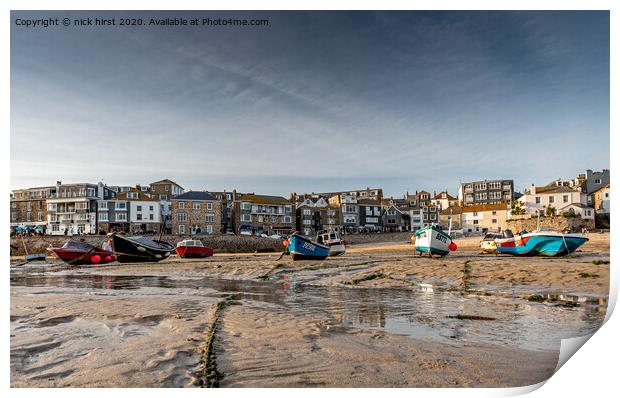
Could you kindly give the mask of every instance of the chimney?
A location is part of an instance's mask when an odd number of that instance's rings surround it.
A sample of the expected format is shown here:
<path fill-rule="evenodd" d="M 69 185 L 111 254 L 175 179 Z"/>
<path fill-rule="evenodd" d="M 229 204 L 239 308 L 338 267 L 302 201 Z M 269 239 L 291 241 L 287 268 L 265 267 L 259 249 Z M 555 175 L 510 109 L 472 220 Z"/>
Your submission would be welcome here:
<path fill-rule="evenodd" d="M 536 193 L 536 188 L 534 184 L 532 184 L 530 190 L 530 194 L 535 195 Z"/>

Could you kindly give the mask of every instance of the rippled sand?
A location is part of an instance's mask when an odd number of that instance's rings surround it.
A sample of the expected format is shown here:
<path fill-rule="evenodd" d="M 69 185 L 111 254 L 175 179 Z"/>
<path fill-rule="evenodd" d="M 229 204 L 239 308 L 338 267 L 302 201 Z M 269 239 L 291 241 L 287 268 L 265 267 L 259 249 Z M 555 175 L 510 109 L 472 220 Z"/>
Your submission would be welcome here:
<path fill-rule="evenodd" d="M 59 265 L 46 267 L 28 266 L 11 270 L 11 386 L 16 387 L 175 387 L 192 386 L 199 370 L 206 334 L 214 327 L 213 304 L 230 297 L 215 328 L 214 353 L 222 387 L 362 387 L 513 386 L 533 384 L 548 378 L 557 364 L 557 346 L 527 348 L 537 335 L 523 335 L 519 344 L 510 343 L 510 324 L 528 330 L 528 322 L 538 322 L 538 327 L 550 329 L 554 323 L 564 335 L 577 335 L 599 324 L 605 310 L 602 304 L 585 313 L 580 309 L 549 304 L 530 303 L 524 299 L 533 294 L 567 294 L 604 302 L 608 292 L 610 265 L 593 261 L 609 261 L 609 235 L 591 235 L 591 240 L 574 256 L 556 259 L 507 257 L 478 254 L 477 239 L 458 240 L 459 250 L 444 258 L 417 257 L 409 243 L 370 244 L 351 247 L 345 256 L 320 261 L 298 262 L 273 254 L 221 255 L 204 260 L 171 259 L 157 264 L 116 265 L 75 269 Z M 424 328 L 403 331 L 367 317 L 380 316 L 391 308 L 364 308 L 378 302 L 371 292 L 418 292 L 422 289 L 435 296 L 413 315 L 415 324 Z M 297 299 L 295 285 L 313 287 L 304 297 L 353 290 L 369 293 L 353 307 L 336 295 L 324 309 L 319 299 L 308 309 Z M 456 323 L 446 320 L 446 314 L 464 314 L 498 318 L 492 321 L 463 320 Z M 443 299 L 436 292 L 443 292 L 458 303 L 452 310 L 436 307 Z M 484 328 L 503 330 L 506 335 L 491 333 L 487 339 Z M 277 290 L 264 281 L 277 281 Z M 201 285 L 204 277 L 209 278 L 209 286 Z M 225 280 L 240 281 L 237 286 Z"/>

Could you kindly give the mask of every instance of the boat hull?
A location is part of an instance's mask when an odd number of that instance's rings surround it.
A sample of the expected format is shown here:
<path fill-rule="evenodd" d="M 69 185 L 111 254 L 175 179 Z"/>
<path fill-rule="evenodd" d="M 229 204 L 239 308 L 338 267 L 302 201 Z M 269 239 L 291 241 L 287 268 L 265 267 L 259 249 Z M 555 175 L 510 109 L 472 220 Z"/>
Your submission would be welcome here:
<path fill-rule="evenodd" d="M 497 251 L 501 254 L 507 254 L 521 256 L 536 256 L 536 255 L 553 257 L 558 256 L 564 256 L 572 253 L 589 240 L 585 236 L 578 234 L 541 233 L 536 232 L 522 235 L 518 235 L 512 238 L 496 240 L 497 246 Z"/>
<path fill-rule="evenodd" d="M 319 260 L 327 258 L 330 253 L 330 248 L 326 246 L 317 243 L 307 238 L 297 235 L 293 235 L 287 240 L 289 241 L 288 250 L 294 260 Z"/>
<path fill-rule="evenodd" d="M 140 237 L 127 237 L 121 236 L 114 234 L 112 240 L 112 245 L 118 261 L 123 263 L 132 262 L 157 262 L 167 258 L 174 249 L 173 245 L 163 242 L 159 242 Z"/>
<path fill-rule="evenodd" d="M 449 245 L 453 242 L 450 236 L 437 227 L 431 226 L 419 229 L 415 233 L 415 250 L 421 253 L 429 253 L 429 255 L 437 255 L 444 256 L 450 253 Z"/>
<path fill-rule="evenodd" d="M 213 249 L 208 248 L 204 247 L 194 246 L 178 246 L 176 249 L 176 253 L 182 258 L 204 258 L 212 256 L 214 252 Z"/>
<path fill-rule="evenodd" d="M 73 265 L 98 264 L 105 264 L 116 260 L 114 252 L 82 242 L 70 242 L 59 248 L 49 248 L 48 250 L 55 254 L 58 258 L 67 263 Z M 95 255 L 99 258 L 95 260 Z"/>
<path fill-rule="evenodd" d="M 346 249 L 345 245 L 341 243 L 339 244 L 334 244 L 329 246 L 329 255 L 330 257 L 342 255 L 345 253 Z"/>

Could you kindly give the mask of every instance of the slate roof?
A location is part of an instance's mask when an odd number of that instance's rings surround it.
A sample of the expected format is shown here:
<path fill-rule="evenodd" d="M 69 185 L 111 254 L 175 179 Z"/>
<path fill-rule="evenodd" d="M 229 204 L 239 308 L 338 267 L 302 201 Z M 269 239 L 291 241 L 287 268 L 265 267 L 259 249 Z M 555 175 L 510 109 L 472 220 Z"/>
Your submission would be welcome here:
<path fill-rule="evenodd" d="M 218 199 L 210 193 L 205 191 L 189 191 L 179 195 L 173 196 L 171 200 L 187 200 L 208 201 L 218 201 Z"/>

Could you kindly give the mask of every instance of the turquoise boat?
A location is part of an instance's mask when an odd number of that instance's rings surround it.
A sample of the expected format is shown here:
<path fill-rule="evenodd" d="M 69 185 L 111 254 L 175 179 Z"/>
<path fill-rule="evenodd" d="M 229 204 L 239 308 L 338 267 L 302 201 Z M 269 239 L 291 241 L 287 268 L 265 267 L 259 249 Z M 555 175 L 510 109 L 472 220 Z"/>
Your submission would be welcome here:
<path fill-rule="evenodd" d="M 520 256 L 564 256 L 572 253 L 589 240 L 583 234 L 572 234 L 574 233 L 565 234 L 552 231 L 537 231 L 502 239 L 496 239 L 496 244 L 498 253 Z"/>
<path fill-rule="evenodd" d="M 329 256 L 330 250 L 329 246 L 322 245 L 296 233 L 288 237 L 288 244 L 287 248 L 294 260 L 321 260 L 326 258 Z"/>

